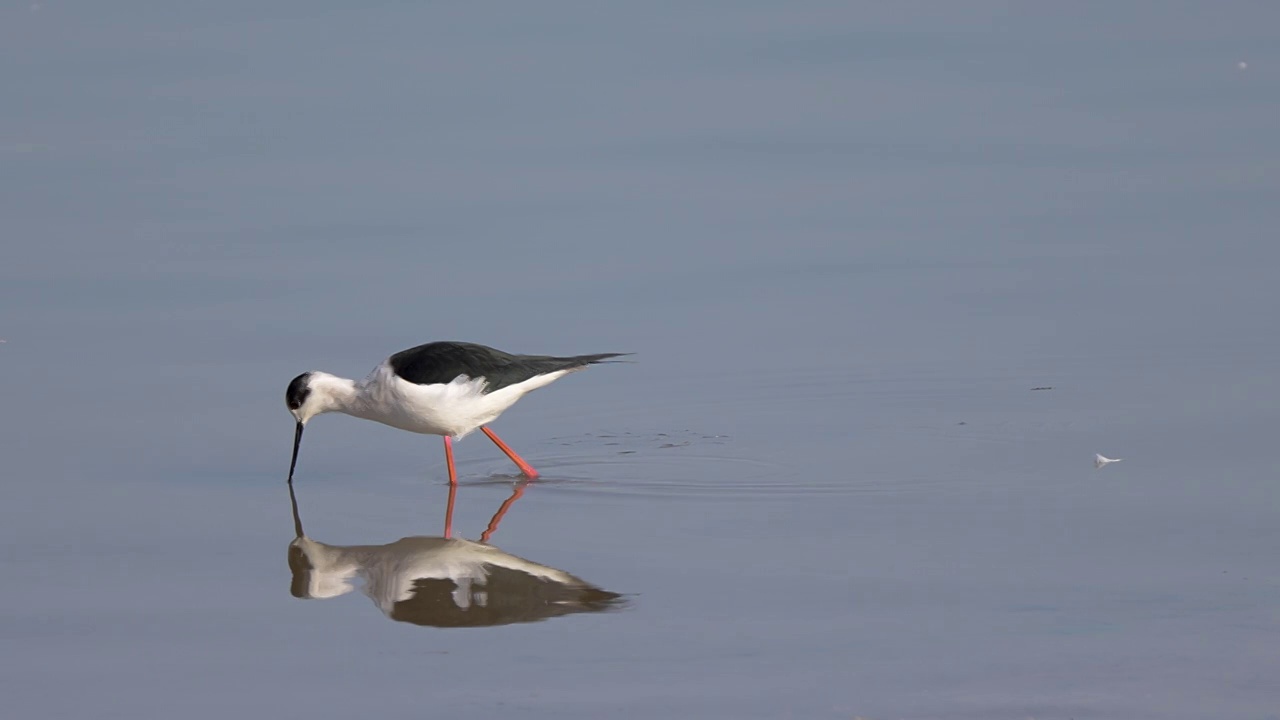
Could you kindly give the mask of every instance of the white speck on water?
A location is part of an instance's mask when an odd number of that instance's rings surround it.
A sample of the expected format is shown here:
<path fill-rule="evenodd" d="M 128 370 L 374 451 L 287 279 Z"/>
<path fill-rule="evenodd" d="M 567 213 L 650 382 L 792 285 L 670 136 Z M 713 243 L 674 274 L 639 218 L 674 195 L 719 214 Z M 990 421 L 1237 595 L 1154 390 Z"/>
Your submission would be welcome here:
<path fill-rule="evenodd" d="M 1237 66 L 1239 70 L 1246 70 L 1248 67 L 1248 63 L 1244 61 L 1240 61 Z"/>
<path fill-rule="evenodd" d="M 1120 462 L 1122 458 L 1108 458 L 1100 454 L 1095 454 L 1095 468 L 1100 469 L 1111 463 Z"/>

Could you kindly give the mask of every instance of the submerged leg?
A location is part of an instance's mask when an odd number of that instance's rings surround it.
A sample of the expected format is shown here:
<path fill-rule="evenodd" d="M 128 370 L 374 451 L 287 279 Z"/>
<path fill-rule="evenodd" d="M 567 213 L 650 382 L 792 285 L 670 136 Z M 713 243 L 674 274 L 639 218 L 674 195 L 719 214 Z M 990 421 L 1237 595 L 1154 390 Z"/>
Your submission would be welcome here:
<path fill-rule="evenodd" d="M 449 482 L 451 486 L 457 484 L 455 467 L 452 448 L 452 439 L 448 435 L 443 438 L 448 469 Z"/>
<path fill-rule="evenodd" d="M 522 496 L 528 483 L 523 481 L 516 484 L 512 494 L 508 499 L 504 501 L 500 507 L 492 517 L 486 529 L 482 534 L 480 541 L 482 543 L 487 543 L 492 535 L 497 529 L 499 524 L 506 513 L 513 504 L 517 500 Z"/>
<path fill-rule="evenodd" d="M 531 479 L 535 479 L 539 477 L 539 473 L 534 469 L 508 446 L 493 432 L 486 426 L 481 426 L 481 430 L 516 464 L 524 475 Z"/>

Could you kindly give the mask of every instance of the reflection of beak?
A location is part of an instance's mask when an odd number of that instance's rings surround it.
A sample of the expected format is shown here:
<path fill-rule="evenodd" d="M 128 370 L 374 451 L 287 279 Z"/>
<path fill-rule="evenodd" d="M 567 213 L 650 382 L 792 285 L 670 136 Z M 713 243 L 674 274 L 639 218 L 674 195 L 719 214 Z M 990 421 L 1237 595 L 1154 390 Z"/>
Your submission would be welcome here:
<path fill-rule="evenodd" d="M 288 486 L 295 529 L 295 534 L 296 538 L 302 538 L 304 534 L 297 501 L 291 481 Z"/>
<path fill-rule="evenodd" d="M 299 449 L 304 429 L 304 423 L 298 422 L 296 426 L 295 440 L 293 446 L 292 456 L 288 479 L 288 483 L 292 483 L 293 476 L 296 466 Z"/>

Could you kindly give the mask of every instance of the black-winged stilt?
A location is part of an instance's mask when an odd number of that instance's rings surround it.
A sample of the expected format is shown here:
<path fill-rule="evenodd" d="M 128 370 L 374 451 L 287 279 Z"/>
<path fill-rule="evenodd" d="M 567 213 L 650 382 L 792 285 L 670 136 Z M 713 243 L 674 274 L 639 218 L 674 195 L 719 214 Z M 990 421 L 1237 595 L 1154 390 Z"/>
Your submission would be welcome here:
<path fill-rule="evenodd" d="M 288 481 L 292 481 L 305 424 L 314 416 L 329 412 L 339 412 L 412 432 L 443 436 L 450 484 L 457 484 L 451 443 L 479 428 L 529 477 L 536 478 L 539 474 L 486 426 L 527 393 L 549 384 L 569 373 L 628 353 L 602 353 L 567 357 L 512 354 L 474 343 L 444 341 L 429 343 L 398 352 L 377 367 L 361 382 L 317 371 L 304 373 L 293 379 L 286 390 L 286 404 L 297 423 Z"/>

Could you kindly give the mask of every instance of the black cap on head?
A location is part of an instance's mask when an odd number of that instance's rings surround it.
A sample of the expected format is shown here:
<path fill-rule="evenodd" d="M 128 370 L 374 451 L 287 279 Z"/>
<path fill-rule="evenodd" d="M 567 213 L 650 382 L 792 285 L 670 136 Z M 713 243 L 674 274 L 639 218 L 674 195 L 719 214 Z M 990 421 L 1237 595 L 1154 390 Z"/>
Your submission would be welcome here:
<path fill-rule="evenodd" d="M 309 383 L 309 379 L 312 373 L 308 372 L 300 375 L 293 379 L 289 385 L 286 392 L 286 399 L 287 407 L 291 410 L 297 410 L 304 404 L 310 392 Z"/>

